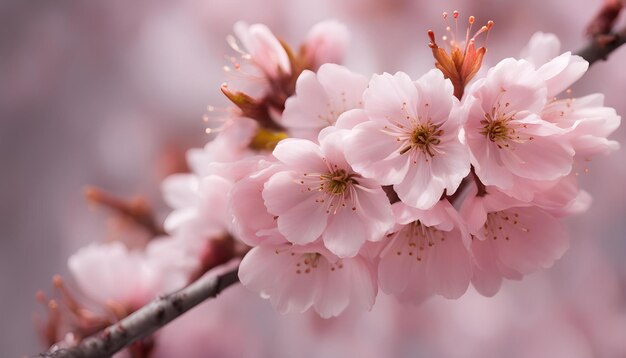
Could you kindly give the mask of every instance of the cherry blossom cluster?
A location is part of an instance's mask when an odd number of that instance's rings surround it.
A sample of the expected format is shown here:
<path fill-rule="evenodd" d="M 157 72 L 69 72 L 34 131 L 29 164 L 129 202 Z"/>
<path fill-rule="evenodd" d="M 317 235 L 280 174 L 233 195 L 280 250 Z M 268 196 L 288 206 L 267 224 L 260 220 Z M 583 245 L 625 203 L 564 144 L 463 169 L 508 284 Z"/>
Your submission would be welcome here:
<path fill-rule="evenodd" d="M 487 48 L 476 46 L 477 36 L 493 27 L 492 21 L 461 42 L 451 35 L 443 48 L 438 45 L 433 32 L 428 32 L 436 67 L 415 80 L 404 72 L 375 74 L 368 78 L 338 64 L 344 53 L 348 38 L 346 28 L 335 22 L 317 24 L 298 53 L 276 38 L 265 25 L 235 25 L 238 38 L 230 40 L 243 62 L 234 61 L 236 72 L 254 88 L 256 96 L 221 88 L 236 106 L 223 121 L 216 138 L 203 149 L 189 153 L 192 166 L 195 195 L 182 195 L 196 204 L 176 210 L 167 221 L 180 223 L 180 217 L 206 225 L 219 216 L 222 228 L 252 248 L 241 261 L 239 274 L 243 285 L 267 298 L 279 312 L 302 312 L 312 307 L 323 317 L 336 316 L 349 307 L 371 309 L 379 290 L 407 302 L 419 303 L 436 294 L 453 300 L 466 292 L 470 283 L 483 295 L 495 295 L 504 279 L 518 280 L 537 269 L 551 266 L 568 248 L 568 236 L 560 218 L 587 210 L 591 197 L 577 186 L 577 177 L 593 155 L 610 153 L 619 145 L 607 138 L 621 123 L 616 111 L 603 105 L 603 95 L 597 94 L 574 98 L 568 88 L 586 72 L 589 63 L 570 52 L 559 54 L 559 40 L 551 34 L 534 34 L 520 59 L 506 58 L 486 70 L 480 68 Z"/>
<path fill-rule="evenodd" d="M 209 107 L 210 133 L 215 136 L 202 148 L 189 150 L 186 158 L 192 173 L 171 175 L 163 183 L 164 198 L 173 210 L 165 219 L 165 233 L 137 250 L 118 242 L 94 245 L 81 250 L 70 259 L 70 269 L 79 289 L 97 309 L 86 309 L 57 281 L 68 303 L 71 337 L 63 337 L 68 345 L 131 313 L 157 295 L 178 289 L 212 268 L 234 257 L 242 257 L 238 274 L 243 285 L 268 299 L 279 312 L 303 312 L 312 308 L 323 317 L 337 316 L 347 309 L 370 310 L 380 292 L 417 305 L 435 294 L 452 300 L 463 295 L 471 283 L 483 296 L 495 295 L 504 279 L 517 280 L 539 269 L 551 266 L 568 249 L 568 235 L 560 219 L 587 210 L 591 196 L 578 187 L 577 174 L 586 172 L 591 156 L 613 152 L 619 144 L 606 138 L 621 124 L 614 109 L 604 106 L 601 94 L 573 97 L 569 87 L 587 71 L 587 62 L 569 52 L 560 53 L 556 36 L 537 32 L 530 40 L 519 59 L 507 58 L 487 69 L 481 68 L 487 48 L 476 44 L 477 37 L 491 29 L 491 21 L 472 36 L 459 40 L 451 32 L 440 47 L 432 30 L 429 44 L 436 66 L 416 80 L 404 72 L 376 74 L 366 77 L 341 65 L 350 40 L 346 26 L 333 20 L 314 25 L 299 48 L 293 49 L 262 24 L 237 23 L 228 42 L 236 53 L 225 69 L 232 79 L 220 88 L 233 105 L 223 110 Z M 58 341 L 61 324 L 58 318 L 47 332 L 51 343 Z M 120 285 L 117 277 L 125 277 L 128 285 Z M 159 339 L 168 340 L 167 335 L 155 337 L 157 350 Z"/>

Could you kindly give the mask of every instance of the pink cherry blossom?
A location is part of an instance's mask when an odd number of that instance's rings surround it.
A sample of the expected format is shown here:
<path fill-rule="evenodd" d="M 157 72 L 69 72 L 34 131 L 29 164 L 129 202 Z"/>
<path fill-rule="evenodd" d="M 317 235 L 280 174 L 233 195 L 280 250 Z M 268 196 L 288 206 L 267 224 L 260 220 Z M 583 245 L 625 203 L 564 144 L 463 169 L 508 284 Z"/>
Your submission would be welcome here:
<path fill-rule="evenodd" d="M 341 64 L 343 60 L 350 36 L 347 27 L 343 24 L 335 20 L 327 20 L 315 24 L 310 30 L 307 36 L 306 41 L 303 46 L 304 60 L 310 65 L 312 70 L 316 70 L 322 65 L 326 63 L 332 63 Z"/>
<path fill-rule="evenodd" d="M 268 78 L 276 78 L 281 74 L 287 74 L 291 73 L 291 65 L 286 51 L 278 40 L 267 26 L 260 24 L 249 25 L 242 21 L 235 23 L 234 30 L 244 49 L 238 47 L 233 38 L 228 39 L 234 49 L 242 53 L 245 59 L 248 59 L 261 69 Z"/>
<path fill-rule="evenodd" d="M 211 174 L 219 174 L 223 176 L 223 172 L 219 172 L 223 167 L 215 163 L 231 163 L 256 154 L 249 146 L 258 131 L 259 127 L 256 121 L 245 117 L 225 118 L 217 130 L 217 136 L 210 141 L 202 148 L 192 148 L 187 153 L 187 161 L 193 173 L 201 176 L 205 176 Z"/>
<path fill-rule="evenodd" d="M 572 55 L 571 52 L 566 52 L 537 68 L 537 74 L 545 81 L 547 88 L 547 95 L 549 99 L 566 90 L 568 88 L 575 82 L 582 77 L 587 70 L 589 65 L 582 57 L 576 55 Z"/>
<path fill-rule="evenodd" d="M 607 154 L 620 148 L 617 141 L 606 139 L 620 126 L 621 118 L 612 107 L 604 107 L 604 96 L 600 94 L 593 94 L 578 98 L 568 98 L 549 102 L 543 109 L 541 115 L 543 119 L 555 124 L 566 131 L 565 136 L 569 141 L 575 152 L 577 157 L 587 159 L 591 156 L 599 154 Z"/>
<path fill-rule="evenodd" d="M 229 210 L 233 218 L 233 222 L 234 232 L 237 238 L 249 245 L 255 246 L 274 237 L 281 236 L 277 234 L 277 222 L 273 215 L 268 212 L 262 195 L 265 183 L 269 180 L 269 178 L 284 168 L 279 163 L 265 162 L 259 163 L 259 169 L 251 174 L 235 183 L 229 195 Z"/>
<path fill-rule="evenodd" d="M 353 129 L 356 125 L 370 121 L 364 110 L 360 109 L 353 109 L 343 113 L 338 117 L 337 121 L 334 126 L 335 128 L 339 129 L 348 130 Z"/>
<path fill-rule="evenodd" d="M 105 305 L 113 303 L 131 311 L 140 307 L 159 294 L 168 292 L 180 288 L 186 284 L 189 272 L 193 269 L 193 262 L 184 262 L 188 259 L 173 239 L 165 237 L 151 241 L 145 251 L 137 250 L 130 250 L 120 242 L 113 242 L 105 244 L 93 244 L 83 248 L 69 258 L 68 265 L 73 277 L 83 293 L 100 305 Z"/>
<path fill-rule="evenodd" d="M 324 128 L 335 124 L 339 116 L 344 112 L 351 109 L 362 107 L 362 96 L 368 81 L 364 76 L 354 73 L 342 66 L 334 64 L 323 64 L 316 73 L 306 70 L 299 76 L 296 85 L 296 94 L 286 101 L 281 124 L 290 129 L 295 135 L 307 138 L 316 138 L 319 131 Z M 301 132 L 310 132 L 308 136 Z"/>
<path fill-rule="evenodd" d="M 527 204 L 505 195 L 493 187 L 487 187 L 487 194 L 481 197 L 475 195 L 475 188 L 463 205 L 461 212 L 473 237 L 471 248 L 475 261 L 472 283 L 478 291 L 484 295 L 491 296 L 498 291 L 503 278 L 518 280 L 540 268 L 550 267 L 567 249 L 569 245 L 568 235 L 562 223 L 549 213 L 538 207 Z"/>
<path fill-rule="evenodd" d="M 551 33 L 544 33 L 540 31 L 533 34 L 525 47 L 521 52 L 521 58 L 522 58 L 532 63 L 537 68 L 548 62 L 559 55 L 561 46 L 558 37 Z"/>
<path fill-rule="evenodd" d="M 541 115 L 542 119 L 555 124 L 567 131 L 566 137 L 568 138 L 578 157 L 586 157 L 597 154 L 606 154 L 619 148 L 619 144 L 615 141 L 608 140 L 607 137 L 619 127 L 621 119 L 616 113 L 614 109 L 604 106 L 604 96 L 600 94 L 594 94 L 572 99 L 570 95 L 564 99 L 550 98 L 567 88 L 584 74 L 588 66 L 584 60 L 577 56 L 572 56 L 568 53 L 558 56 L 560 49 L 560 42 L 554 34 L 534 33 L 522 55 L 539 68 L 538 73 L 545 78 L 552 76 L 550 80 L 554 88 L 548 95 L 550 100 L 542 110 Z M 557 82 L 561 82 L 557 87 L 553 84 Z"/>
<path fill-rule="evenodd" d="M 469 160 L 466 147 L 459 140 L 460 118 L 456 113 L 458 102 L 453 95 L 453 87 L 450 81 L 445 79 L 439 70 L 432 70 L 414 82 L 404 73 L 374 75 L 364 95 L 364 109 L 370 121 L 356 125 L 346 140 L 346 157 L 353 167 L 365 177 L 372 178 L 386 185 L 392 185 L 402 201 L 408 205 L 422 209 L 428 209 L 438 201 L 445 189 L 448 194 L 454 193 L 461 181 L 469 173 Z"/>
<path fill-rule="evenodd" d="M 228 193 L 232 186 L 232 182 L 218 175 L 210 175 L 202 178 L 192 174 L 174 174 L 164 180 L 162 185 L 165 201 L 174 209 L 166 219 L 164 225 L 167 232 L 174 235 L 191 238 L 194 240 L 205 239 L 219 236 L 229 228 L 232 220 L 227 210 L 228 204 Z M 217 211 L 216 208 L 223 208 Z"/>
<path fill-rule="evenodd" d="M 485 185 L 493 185 L 525 200 L 532 200 L 532 193 L 527 189 L 530 180 L 554 180 L 567 175 L 571 171 L 574 153 L 564 135 L 564 130 L 542 119 L 539 114 L 546 102 L 548 88 L 545 82 L 537 73 L 531 63 L 524 60 L 505 59 L 490 70 L 485 78 L 476 82 L 465 101 L 467 119 L 465 125 L 466 140 L 471 152 L 471 160 L 478 176 Z"/>
<path fill-rule="evenodd" d="M 189 174 L 175 174 L 168 177 L 162 182 L 162 190 L 165 201 L 174 209 L 167 217 L 164 224 L 165 228 L 168 233 L 194 241 L 199 245 L 204 245 L 204 240 L 220 236 L 228 231 L 233 230 L 232 223 L 232 217 L 227 209 L 229 201 L 228 194 L 234 183 L 257 169 L 259 162 L 266 157 L 249 148 L 250 144 L 258 129 L 257 123 L 250 119 L 244 117 L 227 119 L 216 137 L 201 149 L 192 149 L 187 152 L 187 159 L 193 172 Z"/>
<path fill-rule="evenodd" d="M 339 258 L 318 243 L 302 246 L 285 243 L 280 245 L 261 245 L 252 249 L 242 260 L 239 271 L 239 278 L 246 287 L 261 294 L 262 298 L 268 298 L 277 311 L 282 313 L 297 312 L 301 313 L 312 307 L 323 317 L 337 316 L 349 306 L 364 310 L 372 309 L 377 292 L 375 269 L 369 261 L 358 255 L 348 258 Z"/>
<path fill-rule="evenodd" d="M 578 214 L 585 212 L 591 204 L 591 197 L 589 193 L 579 188 L 577 176 L 573 173 L 565 177 L 555 181 L 543 182 L 535 182 L 536 192 L 532 204 L 540 207 L 556 217 L 561 217 Z"/>
<path fill-rule="evenodd" d="M 396 232 L 389 235 L 390 241 L 380 254 L 379 273 L 380 286 L 383 292 L 396 295 L 403 301 L 420 303 L 435 293 L 448 298 L 458 298 L 467 290 L 472 274 L 472 262 L 469 250 L 469 237 L 457 212 L 447 200 L 442 200 L 431 209 L 425 211 L 409 207 L 402 203 L 395 203 L 393 209 L 399 224 Z"/>
<path fill-rule="evenodd" d="M 560 42 L 554 34 L 538 32 L 532 36 L 527 45 L 522 51 L 522 57 L 534 65 L 537 70 L 537 74 L 546 82 L 548 98 L 552 98 L 565 90 L 584 75 L 588 68 L 589 64 L 581 57 L 567 52 L 560 54 Z"/>
<path fill-rule="evenodd" d="M 348 257 L 356 255 L 364 241 L 379 241 L 393 224 L 393 217 L 387 196 L 377 182 L 363 177 L 352 169 L 345 159 L 343 151 L 343 132 L 338 130 L 321 137 L 319 145 L 305 139 L 287 139 L 280 142 L 272 154 L 288 168 L 275 174 L 267 182 L 263 191 L 263 197 L 268 211 L 277 217 L 278 230 L 289 241 L 296 244 L 308 244 L 321 237 L 329 250 L 340 257 Z"/>

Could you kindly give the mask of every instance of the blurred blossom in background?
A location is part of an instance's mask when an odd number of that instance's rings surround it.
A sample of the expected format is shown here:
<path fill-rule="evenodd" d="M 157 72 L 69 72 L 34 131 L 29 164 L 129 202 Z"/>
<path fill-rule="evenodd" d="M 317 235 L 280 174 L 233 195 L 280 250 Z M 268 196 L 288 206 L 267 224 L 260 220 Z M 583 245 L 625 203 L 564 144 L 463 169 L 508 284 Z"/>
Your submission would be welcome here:
<path fill-rule="evenodd" d="M 84 185 L 92 184 L 124 197 L 144 196 L 163 220 L 168 211 L 161 198 L 160 183 L 170 173 L 185 171 L 184 152 L 208 141 L 202 117 L 208 105 L 227 105 L 218 85 L 228 79 L 222 69 L 232 52 L 225 40 L 236 20 L 267 24 L 278 37 L 297 45 L 312 25 L 330 17 L 346 23 L 352 35 L 345 65 L 357 73 L 405 72 L 416 78 L 434 66 L 426 32 L 429 28 L 443 32 L 442 12 L 457 9 L 465 16 L 474 15 L 480 23 L 493 19 L 484 68 L 508 56 L 517 56 L 535 31 L 552 32 L 560 38 L 563 51 L 576 50 L 585 43 L 584 28 L 602 5 L 602 0 L 508 2 L 493 0 L 437 1 L 399 0 L 348 0 L 342 1 L 266 0 L 47 2 L 7 0 L 0 4 L 0 166 L 0 287 L 1 317 L 0 352 L 7 357 L 31 354 L 44 349 L 33 327 L 31 314 L 38 309 L 34 292 L 51 288 L 51 277 L 58 273 L 67 276 L 67 258 L 81 247 L 104 240 L 125 228 L 111 224 L 105 210 L 90 210 L 83 196 Z M 183 333 L 190 324 L 199 333 L 178 338 L 168 335 L 172 343 L 159 356 L 197 356 L 199 346 L 207 356 L 336 357 L 426 356 L 443 357 L 626 357 L 626 155 L 623 149 L 588 163 L 589 175 L 581 169 L 581 186 L 594 196 L 589 212 L 568 221 L 572 247 L 552 269 L 539 271 L 520 282 L 507 282 L 495 298 L 485 298 L 472 291 L 459 300 L 434 299 L 420 307 L 398 305 L 393 299 L 380 297 L 371 314 L 348 313 L 327 321 L 310 314 L 280 316 L 268 303 L 242 287 L 233 288 L 164 329 Z M 574 95 L 601 92 L 606 96 L 605 104 L 626 115 L 626 71 L 622 70 L 626 49 L 618 49 L 607 62 L 596 63 L 572 89 Z M 626 128 L 620 127 L 611 138 L 626 144 Z"/>

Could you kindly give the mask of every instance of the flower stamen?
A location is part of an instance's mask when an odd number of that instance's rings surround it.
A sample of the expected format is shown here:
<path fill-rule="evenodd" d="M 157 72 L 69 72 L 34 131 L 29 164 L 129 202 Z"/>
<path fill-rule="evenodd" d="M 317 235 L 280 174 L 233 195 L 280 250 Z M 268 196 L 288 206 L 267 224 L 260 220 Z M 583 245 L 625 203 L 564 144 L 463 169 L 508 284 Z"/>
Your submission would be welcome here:
<path fill-rule="evenodd" d="M 343 195 L 350 186 L 357 183 L 354 179 L 352 174 L 349 174 L 345 169 L 339 169 L 333 172 L 321 175 L 320 178 L 323 181 L 320 185 L 320 190 L 325 192 L 331 195 Z"/>

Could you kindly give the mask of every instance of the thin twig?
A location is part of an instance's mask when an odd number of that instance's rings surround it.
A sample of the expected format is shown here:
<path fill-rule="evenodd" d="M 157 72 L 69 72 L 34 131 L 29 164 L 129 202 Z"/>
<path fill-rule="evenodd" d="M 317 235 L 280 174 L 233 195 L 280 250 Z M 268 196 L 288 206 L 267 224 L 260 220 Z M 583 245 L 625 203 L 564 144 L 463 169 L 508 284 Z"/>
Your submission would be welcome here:
<path fill-rule="evenodd" d="M 112 325 L 95 335 L 87 338 L 74 347 L 64 348 L 53 347 L 48 351 L 40 354 L 36 357 L 62 358 L 103 357 L 109 357 L 133 342 L 148 336 L 160 328 L 205 300 L 216 296 L 226 288 L 238 282 L 238 267 L 219 275 L 209 273 L 203 276 L 188 286 L 178 291 L 156 299 L 120 321 Z"/>
<path fill-rule="evenodd" d="M 126 200 L 114 196 L 101 189 L 90 186 L 85 189 L 84 194 L 88 201 L 95 204 L 101 205 L 108 208 L 117 214 L 133 222 L 144 229 L 153 237 L 161 236 L 166 234 L 163 228 L 157 224 L 152 211 L 148 204 L 142 199 L 138 197 L 130 200 Z"/>

